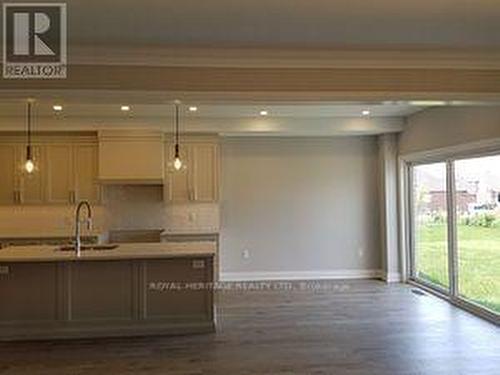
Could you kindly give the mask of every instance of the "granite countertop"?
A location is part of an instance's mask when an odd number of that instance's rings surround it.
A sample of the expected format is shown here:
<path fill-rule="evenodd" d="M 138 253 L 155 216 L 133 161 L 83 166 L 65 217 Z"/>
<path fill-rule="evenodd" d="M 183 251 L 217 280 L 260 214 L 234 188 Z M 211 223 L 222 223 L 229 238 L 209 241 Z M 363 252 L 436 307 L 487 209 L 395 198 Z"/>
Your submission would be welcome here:
<path fill-rule="evenodd" d="M 0 239 L 36 239 L 59 238 L 73 238 L 75 235 L 74 230 L 47 231 L 45 232 L 28 232 L 24 231 L 0 232 Z M 104 236 L 107 232 L 101 230 L 91 231 L 89 232 L 84 230 L 81 237 L 100 237 Z"/>
<path fill-rule="evenodd" d="M 117 248 L 110 250 L 89 250 L 81 252 L 81 256 L 77 258 L 73 251 L 60 251 L 57 246 L 44 245 L 36 246 L 18 246 L 8 247 L 0 250 L 0 263 L 31 262 L 83 261 L 110 260 L 177 258 L 210 257 L 214 256 L 216 251 L 216 247 L 213 242 L 205 242 L 160 243 L 126 243 L 120 244 Z"/>
<path fill-rule="evenodd" d="M 201 231 L 169 231 L 167 230 L 161 233 L 161 237 L 178 236 L 184 236 L 188 237 L 190 236 L 194 237 L 199 236 L 215 236 L 219 235 L 219 232 Z"/>

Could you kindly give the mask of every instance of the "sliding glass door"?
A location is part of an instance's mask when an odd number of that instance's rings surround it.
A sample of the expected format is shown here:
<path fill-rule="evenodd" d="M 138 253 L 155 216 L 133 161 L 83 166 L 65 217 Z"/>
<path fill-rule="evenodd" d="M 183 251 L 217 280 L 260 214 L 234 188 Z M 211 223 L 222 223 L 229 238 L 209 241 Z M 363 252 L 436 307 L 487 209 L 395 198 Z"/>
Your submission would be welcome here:
<path fill-rule="evenodd" d="M 432 164 L 418 165 L 413 168 L 413 221 L 414 233 L 413 237 L 414 251 L 414 277 L 441 289 L 449 289 L 448 265 L 447 189 L 446 163 L 436 163 Z"/>
<path fill-rule="evenodd" d="M 455 196 L 457 215 L 458 296 L 464 299 L 494 311 L 500 314 L 500 156 L 478 158 L 459 160 L 455 161 Z"/>
<path fill-rule="evenodd" d="M 417 163 L 409 165 L 410 227 L 411 234 L 410 269 L 412 279 L 449 296 L 452 300 L 500 315 L 500 155 L 461 159 L 448 159 L 446 161 L 423 164 Z"/>

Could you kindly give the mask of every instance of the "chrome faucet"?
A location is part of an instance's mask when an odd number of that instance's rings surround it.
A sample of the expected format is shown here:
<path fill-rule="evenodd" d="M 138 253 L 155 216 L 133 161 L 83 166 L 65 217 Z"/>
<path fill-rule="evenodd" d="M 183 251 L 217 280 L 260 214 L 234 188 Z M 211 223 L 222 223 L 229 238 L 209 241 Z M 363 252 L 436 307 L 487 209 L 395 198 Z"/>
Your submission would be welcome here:
<path fill-rule="evenodd" d="M 90 204 L 88 201 L 80 201 L 76 209 L 75 220 L 75 248 L 76 256 L 80 258 L 81 252 L 81 245 L 80 230 L 80 226 L 81 222 L 80 217 L 81 210 L 84 205 L 87 209 L 87 218 L 85 221 L 87 225 L 88 230 L 91 230 L 92 226 L 92 212 Z"/>

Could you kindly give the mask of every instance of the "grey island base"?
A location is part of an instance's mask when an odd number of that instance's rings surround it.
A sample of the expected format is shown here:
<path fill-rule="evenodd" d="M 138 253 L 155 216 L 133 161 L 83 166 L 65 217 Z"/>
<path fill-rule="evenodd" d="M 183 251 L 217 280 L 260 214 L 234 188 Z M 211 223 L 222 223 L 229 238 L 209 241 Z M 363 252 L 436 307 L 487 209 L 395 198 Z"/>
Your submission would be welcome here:
<path fill-rule="evenodd" d="M 78 259 L 73 252 L 62 251 L 52 246 L 33 246 L 11 247 L 0 250 L 0 341 L 19 340 L 157 335 L 213 332 L 215 327 L 213 291 L 209 284 L 213 281 L 213 259 L 215 252 L 215 244 L 208 242 L 190 243 L 163 243 L 121 244 L 116 249 L 99 251 L 84 251 Z"/>

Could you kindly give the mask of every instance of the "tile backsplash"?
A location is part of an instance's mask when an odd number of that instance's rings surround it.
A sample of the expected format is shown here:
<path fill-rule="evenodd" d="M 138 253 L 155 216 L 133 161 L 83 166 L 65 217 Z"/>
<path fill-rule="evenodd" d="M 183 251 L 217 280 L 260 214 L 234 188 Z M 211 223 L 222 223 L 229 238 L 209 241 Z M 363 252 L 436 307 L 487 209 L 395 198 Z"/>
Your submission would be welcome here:
<path fill-rule="evenodd" d="M 161 229 L 164 222 L 164 206 L 162 196 L 162 188 L 159 186 L 121 186 L 111 185 L 104 187 L 103 191 L 104 195 L 103 200 L 106 216 L 106 222 L 109 229 Z"/>
<path fill-rule="evenodd" d="M 71 234 L 74 229 L 74 207 L 70 206 L 0 206 L 0 236 L 7 237 L 11 236 L 15 237 L 19 235 L 40 236 L 57 236 Z M 93 207 L 93 229 L 96 233 L 104 231 L 106 227 L 104 211 L 104 207 Z"/>
<path fill-rule="evenodd" d="M 219 214 L 219 205 L 214 203 L 166 204 L 163 200 L 162 186 L 104 186 L 104 194 L 103 205 L 93 207 L 94 219 L 94 231 L 101 232 L 109 230 L 132 229 L 159 229 L 163 228 L 169 233 L 207 233 L 218 232 L 220 223 Z M 29 235 L 70 233 L 73 229 L 74 207 L 70 206 L 0 206 L 0 236 L 23 234 L 28 233 Z"/>
<path fill-rule="evenodd" d="M 171 233 L 210 233 L 219 232 L 220 225 L 219 210 L 218 204 L 210 203 L 197 203 L 195 204 L 178 204 L 165 206 L 165 210 L 164 227 L 166 232 Z"/>

